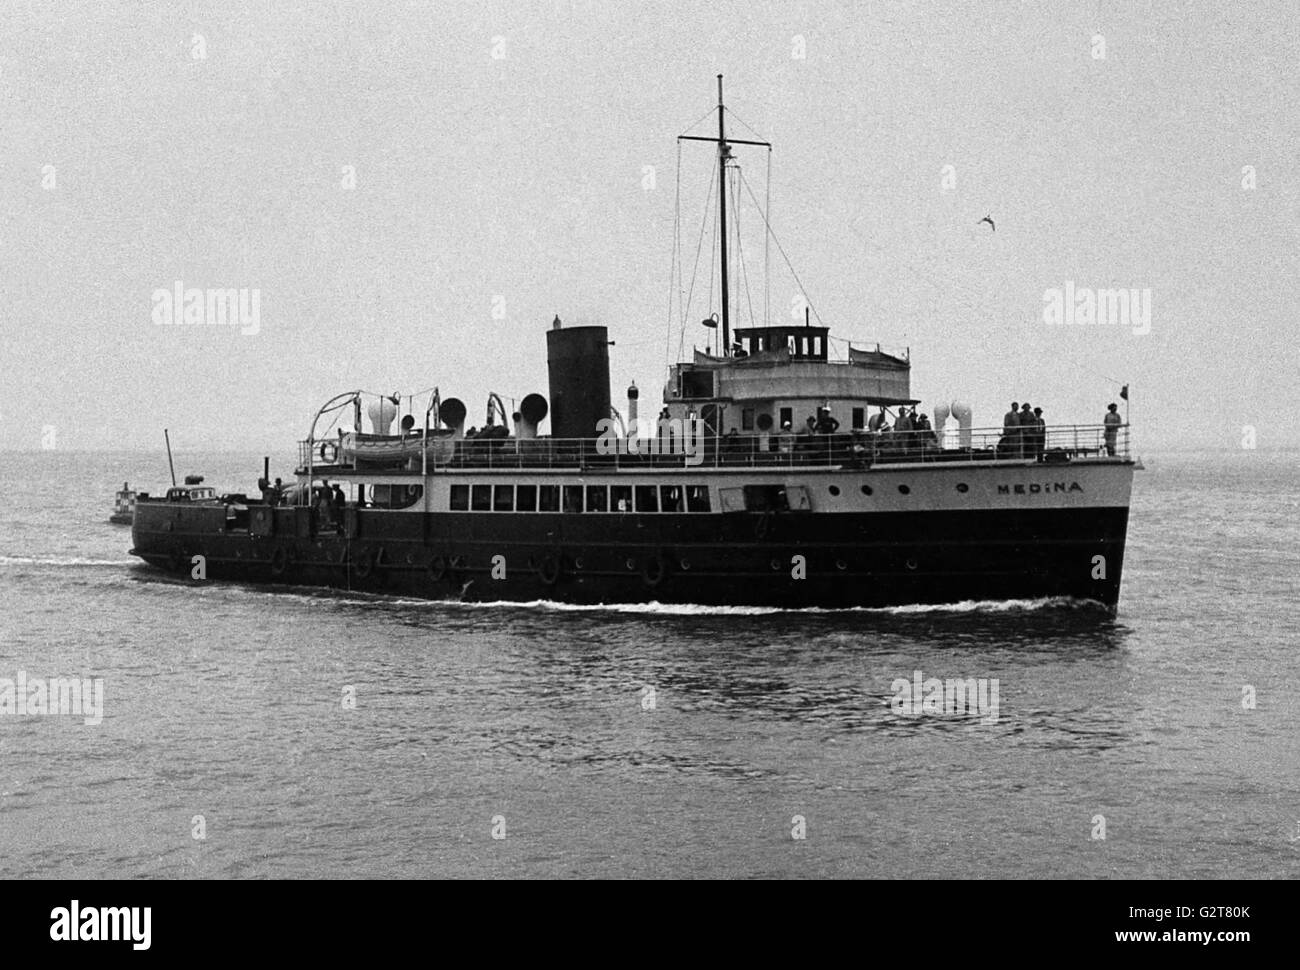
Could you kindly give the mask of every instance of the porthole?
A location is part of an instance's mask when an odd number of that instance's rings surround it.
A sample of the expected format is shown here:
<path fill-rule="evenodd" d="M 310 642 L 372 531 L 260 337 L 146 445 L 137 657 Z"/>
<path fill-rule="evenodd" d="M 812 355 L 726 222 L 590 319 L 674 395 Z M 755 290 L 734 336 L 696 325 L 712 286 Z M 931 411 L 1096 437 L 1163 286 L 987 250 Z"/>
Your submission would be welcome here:
<path fill-rule="evenodd" d="M 900 494 L 906 495 L 910 493 L 910 487 L 906 485 L 899 485 L 898 490 Z"/>
<path fill-rule="evenodd" d="M 968 492 L 969 488 L 968 484 L 964 483 L 959 483 L 956 485 L 956 489 L 959 493 L 964 494 Z"/>
<path fill-rule="evenodd" d="M 860 489 L 863 495 L 870 496 L 873 494 L 873 490 L 871 486 L 866 484 L 863 484 Z"/>
<path fill-rule="evenodd" d="M 835 485 L 831 485 L 828 489 L 830 496 L 837 496 L 841 493 L 839 487 Z"/>

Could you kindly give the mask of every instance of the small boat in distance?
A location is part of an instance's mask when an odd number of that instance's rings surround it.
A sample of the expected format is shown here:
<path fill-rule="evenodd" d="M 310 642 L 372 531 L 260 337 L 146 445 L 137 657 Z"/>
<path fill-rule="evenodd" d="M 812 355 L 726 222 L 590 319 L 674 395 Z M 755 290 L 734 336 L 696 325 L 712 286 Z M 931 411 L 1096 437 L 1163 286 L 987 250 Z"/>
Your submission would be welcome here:
<path fill-rule="evenodd" d="M 129 487 L 128 483 L 124 481 L 122 489 L 115 494 L 114 509 L 108 520 L 111 524 L 122 525 L 133 525 L 137 493 Z"/>

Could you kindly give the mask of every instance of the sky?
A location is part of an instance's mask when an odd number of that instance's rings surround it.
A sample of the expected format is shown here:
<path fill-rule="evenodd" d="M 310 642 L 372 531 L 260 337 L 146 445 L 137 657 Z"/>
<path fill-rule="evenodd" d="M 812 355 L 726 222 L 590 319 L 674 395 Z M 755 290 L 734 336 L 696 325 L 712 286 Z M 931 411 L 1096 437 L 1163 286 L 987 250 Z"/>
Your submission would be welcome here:
<path fill-rule="evenodd" d="M 709 252 L 710 146 L 686 143 L 679 158 L 677 136 L 711 111 L 721 72 L 729 110 L 771 144 L 772 228 L 819 317 L 839 338 L 909 350 L 915 398 L 971 404 L 976 426 L 998 425 L 1011 399 L 1042 405 L 1049 423 L 1097 423 L 1122 384 L 1130 385 L 1135 449 L 1300 449 L 1294 412 L 1299 252 L 1300 12 L 1293 3 L 970 2 L 742 3 L 519 2 L 34 3 L 0 2 L 0 448 L 161 449 L 163 428 L 186 450 L 289 451 L 327 398 L 350 389 L 459 396 L 480 425 L 490 390 L 510 401 L 547 388 L 545 331 L 553 317 L 610 328 L 612 400 L 636 380 L 644 409 L 657 408 L 667 365 L 707 340 L 709 260 L 703 258 L 688 311 L 672 269 L 679 238 L 688 286 L 702 227 Z M 753 207 L 741 211 L 744 256 L 732 320 L 791 320 L 801 290 L 774 247 L 764 287 L 761 221 Z M 240 287 L 259 296 L 257 327 L 161 325 L 155 291 Z M 1133 290 L 1150 303 L 1149 325 L 1048 324 L 1045 295 L 1068 288 Z M 761 149 L 736 149 L 747 182 L 766 200 L 769 159 Z"/>

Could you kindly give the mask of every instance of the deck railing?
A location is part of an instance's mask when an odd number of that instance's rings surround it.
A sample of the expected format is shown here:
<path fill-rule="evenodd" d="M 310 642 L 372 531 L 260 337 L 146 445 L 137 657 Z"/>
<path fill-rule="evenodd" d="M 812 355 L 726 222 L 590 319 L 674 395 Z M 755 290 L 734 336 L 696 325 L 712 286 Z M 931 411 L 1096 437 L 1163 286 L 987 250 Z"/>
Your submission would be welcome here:
<path fill-rule="evenodd" d="M 432 471 L 465 469 L 577 469 L 624 470 L 691 467 L 861 467 L 913 463 L 973 461 L 1031 461 L 1051 463 L 1130 458 L 1129 425 L 1108 429 L 1101 425 L 1066 425 L 1050 427 L 1036 436 L 1030 428 L 1014 434 L 999 428 L 972 429 L 968 434 L 949 431 L 944 440 L 931 431 L 873 433 L 864 431 L 823 435 L 739 434 L 698 438 L 691 442 L 692 454 L 684 453 L 681 438 L 636 439 L 634 454 L 625 440 L 480 438 L 430 441 L 427 451 L 427 468 Z M 351 470 L 401 474 L 421 471 L 421 439 L 407 438 L 405 453 L 371 460 L 342 453 L 329 462 L 321 460 L 319 439 L 299 442 L 301 472 L 307 468 L 309 458 L 317 474 Z"/>

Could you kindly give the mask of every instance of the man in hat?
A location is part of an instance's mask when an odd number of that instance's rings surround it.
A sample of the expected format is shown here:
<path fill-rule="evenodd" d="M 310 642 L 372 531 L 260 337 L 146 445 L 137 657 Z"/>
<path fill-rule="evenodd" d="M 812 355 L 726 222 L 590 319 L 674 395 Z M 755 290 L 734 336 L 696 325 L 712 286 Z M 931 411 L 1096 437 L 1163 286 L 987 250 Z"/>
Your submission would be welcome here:
<path fill-rule="evenodd" d="M 1042 407 L 1035 407 L 1033 410 L 1035 425 L 1033 430 L 1034 436 L 1034 456 L 1036 461 L 1042 462 L 1045 448 L 1046 430 L 1046 423 L 1042 416 Z"/>
<path fill-rule="evenodd" d="M 1019 402 L 1012 402 L 1010 409 L 1004 416 L 1003 433 L 999 449 L 1003 457 L 1019 457 L 1020 446 L 1019 427 Z"/>
<path fill-rule="evenodd" d="M 783 455 L 790 455 L 793 453 L 795 436 L 792 430 L 790 421 L 784 421 L 777 435 L 778 452 Z"/>

